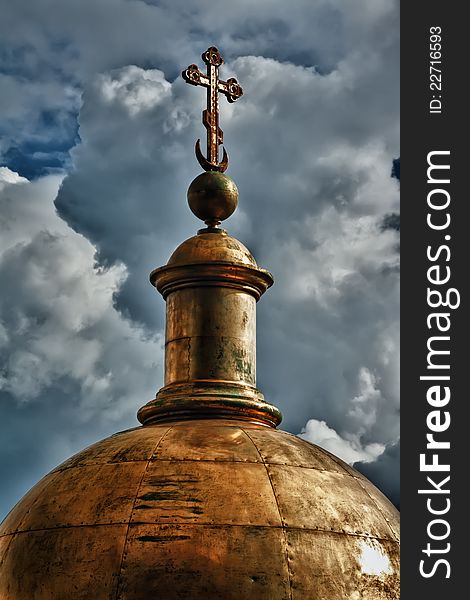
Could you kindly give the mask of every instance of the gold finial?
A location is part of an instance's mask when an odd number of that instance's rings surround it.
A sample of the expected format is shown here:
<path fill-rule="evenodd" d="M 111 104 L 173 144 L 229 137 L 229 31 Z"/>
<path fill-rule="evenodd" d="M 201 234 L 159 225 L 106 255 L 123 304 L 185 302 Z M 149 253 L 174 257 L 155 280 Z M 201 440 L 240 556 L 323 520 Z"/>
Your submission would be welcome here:
<path fill-rule="evenodd" d="M 214 171 L 225 172 L 228 166 L 228 156 L 224 147 L 222 160 L 219 164 L 218 155 L 218 146 L 223 143 L 223 132 L 218 123 L 219 117 L 218 94 L 222 92 L 230 103 L 234 102 L 243 95 L 243 91 L 236 78 L 230 78 L 226 81 L 220 80 L 218 72 L 219 66 L 225 62 L 216 47 L 211 47 L 202 54 L 202 58 L 207 67 L 207 74 L 202 73 L 196 64 L 192 64 L 181 73 L 186 82 L 196 86 L 200 85 L 207 88 L 207 109 L 203 111 L 203 117 L 202 121 L 207 130 L 207 158 L 203 156 L 200 147 L 200 140 L 198 139 L 195 146 L 196 156 L 201 167 L 206 171 Z"/>

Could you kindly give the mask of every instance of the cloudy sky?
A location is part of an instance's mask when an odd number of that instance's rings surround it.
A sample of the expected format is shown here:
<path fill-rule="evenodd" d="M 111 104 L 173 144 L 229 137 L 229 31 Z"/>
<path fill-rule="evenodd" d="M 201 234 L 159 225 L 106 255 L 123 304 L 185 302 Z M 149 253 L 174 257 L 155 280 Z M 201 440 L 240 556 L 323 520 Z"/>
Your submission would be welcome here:
<path fill-rule="evenodd" d="M 221 100 L 221 122 L 230 159 L 229 173 L 241 191 L 239 209 L 224 226 L 250 248 L 260 264 L 274 274 L 275 284 L 258 303 L 258 383 L 267 398 L 284 412 L 283 428 L 329 449 L 363 471 L 398 503 L 399 413 L 398 374 L 398 181 L 391 177 L 392 161 L 399 156 L 398 2 L 394 0 L 296 0 L 291 2 L 240 0 L 199 1 L 177 0 L 1 0 L 0 41 L 0 479 L 0 516 L 4 515 L 32 484 L 62 460 L 96 440 L 136 424 L 135 412 L 162 386 L 164 302 L 147 281 L 150 270 L 165 263 L 174 248 L 201 226 L 186 206 L 186 188 L 200 170 L 193 153 L 194 141 L 205 133 L 200 119 L 206 93 L 184 83 L 179 73 L 211 45 L 218 45 L 226 61 L 221 77 L 237 76 L 246 94 L 234 105 Z"/>

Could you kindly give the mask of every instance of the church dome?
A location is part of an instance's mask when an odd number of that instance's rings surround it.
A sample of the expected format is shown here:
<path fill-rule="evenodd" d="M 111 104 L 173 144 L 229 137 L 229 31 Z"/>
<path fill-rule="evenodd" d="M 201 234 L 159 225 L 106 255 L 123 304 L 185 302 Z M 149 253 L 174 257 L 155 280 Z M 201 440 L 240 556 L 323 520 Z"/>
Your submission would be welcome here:
<path fill-rule="evenodd" d="M 78 453 L 46 476 L 18 503 L 0 527 L 0 600 L 397 600 L 399 596 L 399 527 L 397 510 L 365 477 L 331 454 L 295 436 L 277 429 L 282 417 L 280 411 L 266 400 L 256 385 L 256 303 L 273 282 L 270 272 L 260 268 L 246 247 L 218 227 L 236 205 L 233 185 L 214 173 L 192 182 L 190 204 L 207 226 L 177 248 L 167 264 L 154 270 L 149 278 L 166 302 L 164 387 L 137 412 L 141 427 L 118 433 Z M 222 59 L 216 48 L 210 48 L 203 56 L 212 75 Z M 233 101 L 243 93 L 234 78 L 220 84 Z M 226 152 L 221 163 L 198 158 L 208 169 L 227 168 Z M 194 64 L 184 73 L 195 86 L 201 80 Z M 222 130 L 216 130 L 215 142 L 220 143 Z"/>
<path fill-rule="evenodd" d="M 147 425 L 113 435 L 75 455 L 44 478 L 17 504 L 0 529 L 0 560 L 3 564 L 0 580 L 1 600 L 77 600 L 220 599 L 287 600 L 354 600 L 399 598 L 398 575 L 398 512 L 367 479 L 333 455 L 297 437 L 265 425 L 235 420 L 207 419 Z"/>

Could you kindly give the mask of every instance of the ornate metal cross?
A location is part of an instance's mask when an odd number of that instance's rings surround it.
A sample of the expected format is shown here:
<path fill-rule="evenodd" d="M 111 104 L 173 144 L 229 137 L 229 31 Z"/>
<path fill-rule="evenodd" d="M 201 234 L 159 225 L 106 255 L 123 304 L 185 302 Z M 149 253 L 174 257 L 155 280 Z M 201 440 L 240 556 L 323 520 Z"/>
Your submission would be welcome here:
<path fill-rule="evenodd" d="M 207 74 L 202 73 L 196 64 L 192 64 L 181 73 L 186 82 L 196 86 L 200 85 L 207 88 L 207 109 L 203 111 L 202 121 L 207 130 L 207 158 L 203 156 L 200 147 L 200 140 L 198 139 L 195 146 L 196 156 L 200 164 L 205 171 L 215 171 L 224 172 L 228 166 L 228 156 L 224 147 L 222 160 L 219 164 L 218 155 L 218 146 L 223 143 L 223 132 L 219 126 L 219 115 L 218 96 L 219 92 L 224 94 L 231 104 L 243 95 L 243 91 L 235 78 L 230 78 L 226 81 L 219 80 L 218 69 L 224 62 L 217 47 L 211 47 L 202 54 L 202 58 L 207 67 Z"/>

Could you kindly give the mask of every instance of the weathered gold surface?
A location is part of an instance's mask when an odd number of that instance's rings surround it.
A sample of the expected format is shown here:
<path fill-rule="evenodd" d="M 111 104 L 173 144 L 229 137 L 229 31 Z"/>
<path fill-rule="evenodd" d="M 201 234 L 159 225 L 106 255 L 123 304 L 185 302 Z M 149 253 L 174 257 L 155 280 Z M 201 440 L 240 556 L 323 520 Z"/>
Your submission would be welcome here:
<path fill-rule="evenodd" d="M 66 600 L 110 600 L 115 598 L 115 592 L 120 570 L 119 565 L 127 529 L 126 525 L 109 525 L 104 527 L 96 526 L 88 526 L 71 528 L 63 527 L 29 531 L 16 534 L 12 539 L 0 570 L 0 599 L 5 600 Z"/>
<path fill-rule="evenodd" d="M 197 288 L 184 288 L 168 296 L 167 301 L 167 317 L 165 359 L 165 384 L 211 379 L 239 382 L 248 385 L 256 386 L 256 302 L 254 297 L 244 292 L 226 287 L 199 287 Z"/>
<path fill-rule="evenodd" d="M 185 419 L 218 418 L 233 419 L 266 424 L 274 427 L 278 425 L 282 419 L 280 411 L 273 405 L 265 401 L 262 393 L 252 386 L 247 386 L 230 382 L 212 380 L 195 382 L 183 383 L 175 383 L 160 389 L 155 399 L 150 401 L 138 411 L 138 418 L 140 422 L 147 425 L 155 422 L 172 421 Z"/>
<path fill-rule="evenodd" d="M 213 171 L 203 173 L 196 177 L 190 185 L 187 193 L 188 203 L 193 214 L 204 221 L 210 227 L 217 227 L 221 221 L 225 220 L 236 210 L 238 202 L 238 190 L 232 179 L 222 173 Z"/>
<path fill-rule="evenodd" d="M 57 600 L 70 599 L 129 600 L 177 599 L 356 600 L 398 600 L 398 511 L 360 474 L 314 445 L 271 427 L 233 420 L 209 419 L 146 426 L 119 433 L 94 445 L 65 462 L 43 480 L 15 507 L 0 528 L 0 599 L 5 600 Z"/>
<path fill-rule="evenodd" d="M 139 410 L 138 417 L 143 424 L 187 418 L 200 418 L 209 417 L 244 419 L 276 426 L 282 419 L 278 409 L 264 400 L 264 396 L 256 387 L 256 302 L 273 282 L 271 274 L 257 266 L 255 260 L 245 246 L 219 229 L 205 230 L 182 243 L 171 256 L 168 264 L 153 271 L 149 279 L 166 300 L 165 384 L 156 397 Z"/>
<path fill-rule="evenodd" d="M 275 429 L 282 418 L 277 408 L 266 402 L 256 385 L 255 303 L 273 282 L 271 273 L 259 268 L 247 248 L 214 225 L 222 215 L 210 214 L 209 227 L 179 246 L 166 265 L 152 272 L 151 281 L 167 302 L 165 384 L 154 398 L 139 410 L 138 417 L 144 426 L 116 434 L 76 454 L 40 481 L 15 507 L 0 526 L 0 600 L 220 600 L 390 600 L 399 598 L 399 518 L 393 505 L 359 473 L 329 453 L 297 437 Z M 211 48 L 202 56 L 209 67 L 207 77 L 193 64 L 183 73 L 190 83 L 208 86 L 208 107 L 203 116 L 208 132 L 208 159 L 199 157 L 205 168 L 224 171 L 228 157 L 218 163 L 218 145 L 223 141 L 218 122 L 218 92 L 223 91 L 232 102 L 243 93 L 235 80 L 218 81 L 218 66 L 223 62 L 216 48 Z"/>
<path fill-rule="evenodd" d="M 228 235 L 225 231 L 220 229 L 215 233 L 201 233 L 190 238 L 181 243 L 171 256 L 168 262 L 168 266 L 180 266 L 199 263 L 218 262 L 234 263 L 249 266 L 257 267 L 256 260 L 247 248 L 238 240 Z M 153 274 L 159 271 L 157 268 L 150 276 L 152 284 L 154 284 L 155 278 Z"/>

